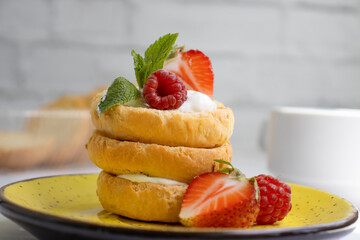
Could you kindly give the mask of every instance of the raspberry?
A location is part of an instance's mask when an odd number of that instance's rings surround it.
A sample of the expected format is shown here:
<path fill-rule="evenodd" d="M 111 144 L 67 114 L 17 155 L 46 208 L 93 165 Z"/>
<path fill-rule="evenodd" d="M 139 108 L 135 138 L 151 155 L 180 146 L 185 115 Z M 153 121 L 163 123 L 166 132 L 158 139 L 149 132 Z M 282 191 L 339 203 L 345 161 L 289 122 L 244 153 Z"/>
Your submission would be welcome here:
<path fill-rule="evenodd" d="M 143 88 L 143 95 L 147 103 L 152 107 L 161 110 L 177 109 L 186 101 L 187 97 L 187 92 L 186 87 L 181 78 L 174 74 L 161 69 L 152 73 L 148 78 Z"/>
<path fill-rule="evenodd" d="M 255 177 L 260 191 L 260 211 L 256 221 L 258 225 L 259 224 L 272 224 L 283 219 L 288 213 L 292 209 L 291 198 L 291 190 L 290 186 L 279 180 L 269 175 L 262 174 Z"/>

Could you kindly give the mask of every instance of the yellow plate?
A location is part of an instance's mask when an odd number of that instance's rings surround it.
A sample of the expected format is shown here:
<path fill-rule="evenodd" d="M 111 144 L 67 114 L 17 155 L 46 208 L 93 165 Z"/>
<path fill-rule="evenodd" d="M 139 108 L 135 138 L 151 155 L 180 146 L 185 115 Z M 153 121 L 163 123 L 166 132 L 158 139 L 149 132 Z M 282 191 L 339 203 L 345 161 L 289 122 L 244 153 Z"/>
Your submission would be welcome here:
<path fill-rule="evenodd" d="M 0 210 L 3 214 L 21 225 L 36 236 L 43 239 L 56 235 L 61 239 L 72 237 L 79 239 L 115 239 L 121 237 L 136 237 L 136 239 L 158 238 L 171 239 L 169 238 L 184 239 L 194 238 L 199 239 L 221 238 L 242 239 L 249 238 L 264 239 L 286 237 L 297 235 L 302 235 L 301 239 L 309 238 L 314 239 L 318 236 L 329 238 L 343 235 L 351 232 L 358 217 L 358 212 L 352 204 L 345 200 L 329 193 L 300 185 L 291 184 L 293 209 L 285 219 L 277 224 L 266 226 L 255 226 L 248 229 L 205 229 L 187 228 L 176 224 L 150 223 L 133 220 L 115 215 L 103 210 L 96 196 L 96 184 L 97 174 L 87 174 L 83 175 L 69 175 L 57 176 L 26 180 L 8 185 L 0 189 Z"/>

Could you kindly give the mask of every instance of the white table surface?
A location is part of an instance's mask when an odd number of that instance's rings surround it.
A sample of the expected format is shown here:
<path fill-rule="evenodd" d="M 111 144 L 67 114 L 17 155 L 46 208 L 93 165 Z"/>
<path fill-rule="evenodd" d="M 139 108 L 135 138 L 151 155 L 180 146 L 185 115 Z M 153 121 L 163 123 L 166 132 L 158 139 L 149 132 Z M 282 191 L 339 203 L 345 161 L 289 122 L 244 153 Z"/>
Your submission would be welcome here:
<path fill-rule="evenodd" d="M 94 166 L 89 164 L 89 165 L 78 167 L 71 167 L 53 170 L 47 170 L 45 169 L 22 172 L 6 173 L 0 173 L 0 186 L 16 181 L 32 178 L 44 176 L 81 173 L 98 173 L 100 170 Z M 241 153 L 234 150 L 234 156 L 238 156 L 233 160 L 233 164 L 249 176 L 253 176 L 262 173 L 269 173 L 266 166 L 266 157 L 264 153 L 258 152 Z M 0 240 L 35 240 L 36 238 L 8 219 L 0 214 Z M 356 224 L 356 229 L 350 234 L 341 239 L 345 240 L 360 240 L 360 220 L 358 220 Z"/>

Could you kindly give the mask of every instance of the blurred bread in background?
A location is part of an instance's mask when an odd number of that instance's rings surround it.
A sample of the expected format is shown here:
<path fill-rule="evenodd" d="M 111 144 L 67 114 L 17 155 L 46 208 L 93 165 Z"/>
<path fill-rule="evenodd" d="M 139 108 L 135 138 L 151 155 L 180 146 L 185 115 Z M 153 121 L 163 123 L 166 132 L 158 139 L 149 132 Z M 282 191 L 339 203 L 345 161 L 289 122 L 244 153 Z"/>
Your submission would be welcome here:
<path fill-rule="evenodd" d="M 85 145 L 86 141 L 89 137 L 92 130 L 89 114 L 87 110 L 43 110 L 29 118 L 25 126 L 25 131 L 38 137 L 49 137 L 54 141 L 55 145 L 50 155 L 46 160 L 46 164 L 61 164 L 71 162 L 81 162 L 85 159 L 81 152 L 85 151 Z"/>
<path fill-rule="evenodd" d="M 89 93 L 84 95 L 64 95 L 52 102 L 43 106 L 42 109 L 90 109 L 91 101 L 94 96 L 98 93 L 103 91 L 107 89 L 107 86 L 102 86 L 104 87 L 99 87 L 93 90 Z"/>
<path fill-rule="evenodd" d="M 49 155 L 54 147 L 54 142 L 52 138 L 45 136 L 41 136 L 34 134 L 24 132 L 4 131 L 0 131 L 0 167 L 5 168 L 9 168 L 18 169 L 27 167 L 35 165 L 40 163 L 44 161 Z"/>
<path fill-rule="evenodd" d="M 67 164 L 87 162 L 88 158 L 85 145 L 93 130 L 89 112 L 91 100 L 98 92 L 103 91 L 107 87 L 100 87 L 84 95 L 64 95 L 45 105 L 34 111 L 29 111 L 21 117 L 25 117 L 22 129 L 15 131 L 7 131 L 6 126 L 2 131 L 3 125 L 0 129 L 0 169 L 22 169 L 37 166 L 47 167 L 52 166 L 58 167 Z"/>

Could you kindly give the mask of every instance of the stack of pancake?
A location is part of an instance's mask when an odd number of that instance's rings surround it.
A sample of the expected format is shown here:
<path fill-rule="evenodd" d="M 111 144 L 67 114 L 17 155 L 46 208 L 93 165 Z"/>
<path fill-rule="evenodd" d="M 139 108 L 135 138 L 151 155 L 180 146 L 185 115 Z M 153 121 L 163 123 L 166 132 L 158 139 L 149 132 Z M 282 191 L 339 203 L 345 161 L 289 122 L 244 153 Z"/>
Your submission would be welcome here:
<path fill-rule="evenodd" d="M 213 161 L 218 159 L 230 162 L 232 157 L 232 150 L 229 140 L 233 130 L 234 120 L 232 110 L 217 102 L 217 109 L 210 112 L 203 112 L 185 113 L 175 110 L 159 110 L 142 107 L 131 107 L 123 105 L 118 105 L 99 115 L 97 108 L 99 102 L 104 92 L 97 95 L 93 100 L 91 107 L 91 117 L 96 129 L 89 140 L 87 147 L 89 158 L 100 168 L 104 170 L 99 174 L 97 194 L 104 209 L 113 213 L 138 220 L 168 222 L 177 222 L 183 197 L 188 185 L 194 178 L 202 173 L 215 171 L 223 166 Z"/>

